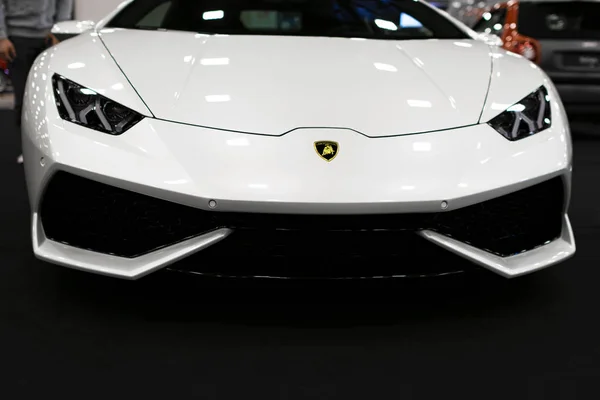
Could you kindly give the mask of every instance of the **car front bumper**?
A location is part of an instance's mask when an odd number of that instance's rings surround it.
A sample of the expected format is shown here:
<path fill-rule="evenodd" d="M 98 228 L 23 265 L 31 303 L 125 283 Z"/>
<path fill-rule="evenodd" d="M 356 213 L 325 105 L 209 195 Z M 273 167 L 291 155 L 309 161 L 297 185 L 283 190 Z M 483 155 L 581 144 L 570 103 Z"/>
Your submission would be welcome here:
<path fill-rule="evenodd" d="M 523 275 L 561 262 L 575 254 L 575 242 L 567 215 L 571 181 L 571 156 L 570 134 L 567 126 L 558 115 L 552 128 L 519 142 L 509 142 L 485 124 L 432 133 L 373 139 L 347 129 L 301 129 L 280 137 L 268 137 L 189 126 L 151 119 L 144 120 L 122 136 L 115 137 L 82 128 L 55 118 L 38 124 L 31 121 L 23 127 L 23 147 L 28 188 L 32 212 L 32 236 L 34 252 L 42 260 L 69 267 L 126 279 L 136 279 L 168 266 L 227 239 L 235 230 L 228 227 L 219 227 L 134 257 L 125 257 L 78 247 L 47 238 L 41 212 L 46 191 L 53 177 L 60 172 L 207 213 L 226 213 L 327 216 L 428 214 L 458 211 L 532 187 L 555 178 L 560 180 L 563 186 L 560 235 L 549 242 L 519 254 L 499 256 L 429 229 L 414 229 L 415 234 L 452 252 L 506 277 Z M 313 144 L 321 139 L 340 143 L 339 156 L 328 164 L 315 153 Z"/>
<path fill-rule="evenodd" d="M 32 237 L 35 255 L 39 259 L 50 263 L 80 270 L 114 277 L 135 280 L 170 266 L 211 246 L 225 239 L 233 232 L 229 229 L 220 229 L 206 234 L 136 258 L 124 258 L 82 249 L 49 240 L 45 236 L 37 212 L 32 218 Z M 418 235 L 478 265 L 507 278 L 522 276 L 560 263 L 573 256 L 576 248 L 572 229 L 568 217 L 564 214 L 562 234 L 560 238 L 542 247 L 511 257 L 500 257 L 432 231 L 420 231 Z M 250 268 L 245 275 L 258 276 Z M 276 278 L 284 276 L 272 275 Z M 368 275 L 368 269 L 364 272 Z"/>

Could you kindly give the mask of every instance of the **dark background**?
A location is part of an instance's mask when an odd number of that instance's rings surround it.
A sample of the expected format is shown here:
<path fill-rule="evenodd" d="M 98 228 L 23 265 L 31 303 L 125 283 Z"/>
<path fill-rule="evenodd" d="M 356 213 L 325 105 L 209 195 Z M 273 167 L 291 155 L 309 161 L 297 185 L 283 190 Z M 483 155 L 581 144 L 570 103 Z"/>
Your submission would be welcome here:
<path fill-rule="evenodd" d="M 0 169 L 3 182 L 0 197 L 0 399 L 64 398 L 91 399 L 123 398 L 275 399 L 439 399 L 443 398 L 512 399 L 591 399 L 600 396 L 600 327 L 598 323 L 600 250 L 600 138 L 576 130 L 574 188 L 571 216 L 577 238 L 578 254 L 562 265 L 512 281 L 491 276 L 463 276 L 443 279 L 355 282 L 224 281 L 192 278 L 174 273 L 159 273 L 137 282 L 120 281 L 56 267 L 34 260 L 29 233 L 29 214 L 22 169 L 15 161 L 19 153 L 18 138 L 8 111 L 0 111 Z"/>

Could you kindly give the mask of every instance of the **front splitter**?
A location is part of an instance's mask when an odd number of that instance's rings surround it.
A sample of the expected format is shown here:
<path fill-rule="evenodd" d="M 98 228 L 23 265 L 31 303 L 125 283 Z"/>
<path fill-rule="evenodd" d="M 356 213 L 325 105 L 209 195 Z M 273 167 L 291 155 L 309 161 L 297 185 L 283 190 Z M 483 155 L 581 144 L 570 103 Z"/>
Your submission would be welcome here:
<path fill-rule="evenodd" d="M 46 238 L 38 214 L 34 212 L 32 220 L 32 238 L 36 257 L 47 262 L 83 271 L 124 279 L 135 280 L 157 271 L 168 267 L 223 240 L 234 231 L 227 229 L 222 229 L 211 232 L 136 258 L 125 258 L 88 251 L 52 241 Z M 432 231 L 423 231 L 416 233 L 429 241 L 501 276 L 511 278 L 528 274 L 562 262 L 573 256 L 576 250 L 574 236 L 568 216 L 565 214 L 563 218 L 563 227 L 561 237 L 550 243 L 527 252 L 509 257 L 500 257 Z M 277 277 L 261 276 L 260 278 L 279 278 Z"/>

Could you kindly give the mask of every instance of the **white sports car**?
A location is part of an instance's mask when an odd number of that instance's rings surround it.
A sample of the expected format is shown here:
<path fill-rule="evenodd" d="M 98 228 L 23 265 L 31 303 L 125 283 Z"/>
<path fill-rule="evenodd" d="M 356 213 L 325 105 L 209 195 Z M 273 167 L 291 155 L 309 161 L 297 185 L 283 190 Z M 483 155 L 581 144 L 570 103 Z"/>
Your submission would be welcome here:
<path fill-rule="evenodd" d="M 23 144 L 26 176 L 32 212 L 32 237 L 35 256 L 50 263 L 132 280 L 167 267 L 202 274 L 282 277 L 313 276 L 342 277 L 423 276 L 454 268 L 452 257 L 461 256 L 478 265 L 508 278 L 523 275 L 563 261 L 575 253 L 574 237 L 567 214 L 571 190 L 572 148 L 568 122 L 557 91 L 545 73 L 526 59 L 501 49 L 492 36 L 480 36 L 438 9 L 418 0 L 142 0 L 126 2 L 89 31 L 42 53 L 30 74 L 23 116 Z M 445 257 L 433 264 L 427 258 L 441 248 Z M 268 268 L 261 260 L 276 258 Z M 363 260 L 351 268 L 345 261 Z M 302 261 L 294 271 L 288 263 Z"/>

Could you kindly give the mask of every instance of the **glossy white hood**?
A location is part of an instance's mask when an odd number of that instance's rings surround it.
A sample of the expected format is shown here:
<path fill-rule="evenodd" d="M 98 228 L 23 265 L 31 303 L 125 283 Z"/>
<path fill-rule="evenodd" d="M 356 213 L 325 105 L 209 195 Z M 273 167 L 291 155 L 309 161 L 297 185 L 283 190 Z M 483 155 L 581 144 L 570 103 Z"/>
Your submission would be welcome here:
<path fill-rule="evenodd" d="M 492 59 L 487 44 L 472 40 L 394 41 L 304 37 L 211 36 L 182 32 L 161 32 L 114 30 L 102 30 L 100 35 L 111 54 L 156 118 L 212 128 L 269 135 L 281 135 L 294 129 L 312 127 L 349 128 L 371 137 L 389 136 L 432 131 L 470 125 L 478 123 L 489 86 Z"/>

